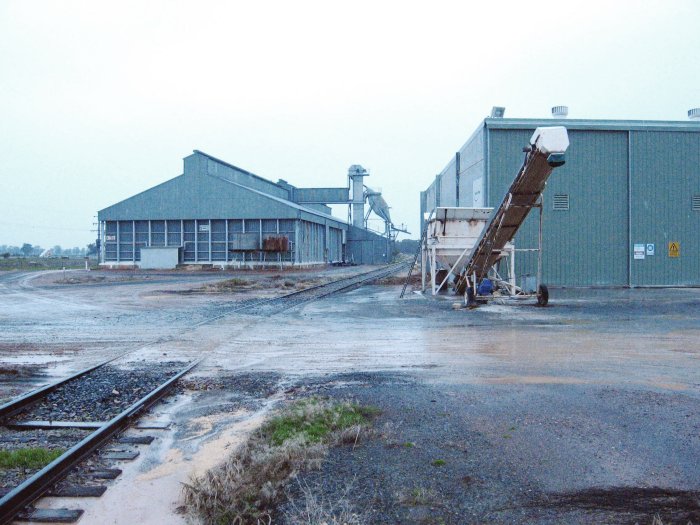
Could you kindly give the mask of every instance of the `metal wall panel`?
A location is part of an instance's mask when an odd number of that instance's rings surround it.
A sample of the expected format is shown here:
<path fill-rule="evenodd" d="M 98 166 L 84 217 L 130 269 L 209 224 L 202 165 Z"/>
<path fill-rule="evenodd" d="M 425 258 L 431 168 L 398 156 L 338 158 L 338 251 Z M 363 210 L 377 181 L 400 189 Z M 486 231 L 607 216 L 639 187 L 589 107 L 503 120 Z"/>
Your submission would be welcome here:
<path fill-rule="evenodd" d="M 645 255 L 644 259 L 632 259 L 632 285 L 700 285 L 700 211 L 692 210 L 692 196 L 700 194 L 700 133 L 676 132 L 631 131 L 630 135 L 631 153 L 631 188 L 632 220 L 631 243 L 654 244 L 654 255 Z M 680 242 L 680 257 L 669 257 L 668 242 Z"/>
<path fill-rule="evenodd" d="M 478 207 L 485 206 L 486 198 L 484 191 L 486 181 L 485 176 L 484 140 L 485 134 L 484 127 L 479 127 L 476 131 L 463 147 L 459 151 L 460 166 L 459 183 L 459 201 L 458 205 L 462 207 Z M 477 191 L 476 199 L 481 199 L 475 202 L 475 188 Z M 479 189 L 481 193 L 479 196 Z"/>
<path fill-rule="evenodd" d="M 192 154 L 184 159 L 184 172 L 185 176 L 195 176 L 210 175 L 217 176 L 274 196 L 285 199 L 289 199 L 289 191 L 275 183 L 270 181 L 216 158 L 198 151 L 196 151 Z"/>
<path fill-rule="evenodd" d="M 546 284 L 576 286 L 605 285 L 626 285 L 628 281 L 629 242 L 627 229 L 628 215 L 628 137 L 626 132 L 569 130 L 570 145 L 565 166 L 555 169 L 550 178 L 544 194 L 544 228 L 543 279 Z M 489 201 L 495 207 L 502 201 L 510 183 L 522 164 L 524 157 L 522 147 L 528 143 L 534 129 L 500 129 L 488 131 L 489 165 Z M 516 237 L 516 248 L 533 248 L 537 246 L 537 214 L 533 210 Z M 522 253 L 516 255 L 516 275 L 536 275 L 536 252 Z M 553 197 L 556 193 L 569 195 L 570 208 L 565 211 L 553 210 Z"/>
<path fill-rule="evenodd" d="M 329 255 L 328 262 L 337 262 L 342 261 L 342 230 L 333 228 L 329 229 L 328 251 Z"/>
<path fill-rule="evenodd" d="M 312 203 L 327 204 L 332 203 L 347 204 L 349 200 L 349 188 L 346 187 L 342 188 L 294 188 L 294 202 L 301 203 Z"/>
<path fill-rule="evenodd" d="M 475 206 L 474 193 L 475 188 L 481 188 L 481 202 L 477 201 L 476 205 L 484 206 L 486 202 L 484 191 L 486 183 L 486 165 L 484 153 L 485 128 L 481 125 L 472 135 L 469 139 L 451 159 L 425 192 L 421 192 L 420 223 L 422 232 L 425 225 L 423 214 L 429 213 L 439 206 L 450 206 L 471 207 Z M 459 177 L 456 171 L 459 165 Z"/>
<path fill-rule="evenodd" d="M 426 190 L 421 197 L 421 202 L 423 205 L 423 213 L 429 213 L 437 207 L 441 206 L 440 200 L 441 186 L 441 179 L 440 175 L 437 175 L 430 186 Z M 421 233 L 424 228 L 424 217 L 421 215 Z"/>
<path fill-rule="evenodd" d="M 440 187 L 439 198 L 440 206 L 457 206 L 456 197 L 456 187 L 457 183 L 456 178 L 456 164 L 454 156 L 440 174 Z"/>

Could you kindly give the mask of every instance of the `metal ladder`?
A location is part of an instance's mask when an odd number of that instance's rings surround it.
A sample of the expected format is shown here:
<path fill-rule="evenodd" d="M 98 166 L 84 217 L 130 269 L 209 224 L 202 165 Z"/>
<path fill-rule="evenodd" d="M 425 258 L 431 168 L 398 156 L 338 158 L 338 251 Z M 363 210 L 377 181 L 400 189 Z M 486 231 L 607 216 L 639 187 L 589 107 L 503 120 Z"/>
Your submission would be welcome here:
<path fill-rule="evenodd" d="M 402 299 L 404 296 L 414 269 L 422 250 L 423 244 L 427 235 L 427 231 L 429 222 L 432 217 L 433 212 L 431 212 L 429 217 L 422 232 L 418 248 L 416 251 L 413 262 L 410 267 L 409 271 L 400 296 Z"/>

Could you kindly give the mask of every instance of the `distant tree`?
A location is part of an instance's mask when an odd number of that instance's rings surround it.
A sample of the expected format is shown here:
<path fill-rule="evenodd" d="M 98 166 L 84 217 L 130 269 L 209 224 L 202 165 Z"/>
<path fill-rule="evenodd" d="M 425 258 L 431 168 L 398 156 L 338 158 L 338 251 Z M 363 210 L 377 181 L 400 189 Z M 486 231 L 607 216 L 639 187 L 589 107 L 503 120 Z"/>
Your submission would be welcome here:
<path fill-rule="evenodd" d="M 419 241 L 411 239 L 404 239 L 396 243 L 396 248 L 399 252 L 409 254 L 414 254 L 417 250 L 419 246 Z"/>
<path fill-rule="evenodd" d="M 56 256 L 60 256 L 62 253 L 62 247 L 59 245 L 55 245 L 52 249 L 53 255 Z"/>
<path fill-rule="evenodd" d="M 87 250 L 87 254 L 88 256 L 97 254 L 97 247 L 95 243 L 91 243 L 86 246 Z"/>
<path fill-rule="evenodd" d="M 32 245 L 28 243 L 24 243 L 20 249 L 22 253 L 25 257 L 30 256 L 33 252 L 33 247 Z"/>
<path fill-rule="evenodd" d="M 3 254 L 2 252 L 2 256 L 4 259 L 8 259 L 10 257 L 10 253 L 8 252 L 4 252 Z"/>

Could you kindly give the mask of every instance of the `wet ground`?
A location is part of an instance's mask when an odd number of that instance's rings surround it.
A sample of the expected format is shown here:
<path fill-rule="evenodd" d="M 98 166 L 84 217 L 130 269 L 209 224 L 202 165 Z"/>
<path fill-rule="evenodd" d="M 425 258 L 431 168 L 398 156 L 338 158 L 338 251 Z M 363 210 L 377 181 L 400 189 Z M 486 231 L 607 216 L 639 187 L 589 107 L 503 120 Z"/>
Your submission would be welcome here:
<path fill-rule="evenodd" d="M 399 286 L 367 286 L 267 318 L 230 314 L 210 323 L 205 321 L 231 309 L 235 302 L 285 291 L 268 279 L 265 286 L 211 293 L 211 285 L 230 278 L 254 278 L 221 272 L 145 274 L 102 272 L 69 272 L 70 282 L 59 274 L 0 274 L 0 347 L 2 396 L 132 349 L 134 359 L 173 360 L 207 357 L 177 397 L 155 409 L 152 419 L 171 423 L 99 500 L 78 502 L 87 511 L 82 523 L 178 523 L 179 484 L 216 462 L 252 430 L 276 401 L 311 392 L 350 397 L 381 407 L 381 437 L 352 451 L 338 449 L 318 479 L 355 480 L 361 509 L 377 523 L 650 523 L 657 512 L 666 523 L 700 521 L 697 504 L 700 487 L 700 289 L 551 290 L 550 306 L 543 309 L 527 304 L 490 304 L 475 310 L 453 309 L 454 297 L 426 298 L 413 293 L 398 301 Z M 45 505 L 77 506 L 75 501 L 47 499 Z M 308 274 L 288 274 L 283 280 L 308 279 Z M 132 502 L 128 510 L 119 503 L 126 497 Z"/>

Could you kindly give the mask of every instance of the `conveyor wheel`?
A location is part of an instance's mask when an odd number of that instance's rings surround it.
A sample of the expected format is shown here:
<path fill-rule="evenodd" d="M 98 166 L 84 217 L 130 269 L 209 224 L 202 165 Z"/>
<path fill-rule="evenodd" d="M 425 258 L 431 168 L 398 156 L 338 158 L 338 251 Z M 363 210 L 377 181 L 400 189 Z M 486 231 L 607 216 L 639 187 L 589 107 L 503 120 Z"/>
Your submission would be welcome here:
<path fill-rule="evenodd" d="M 471 309 L 476 308 L 477 306 L 477 301 L 475 300 L 475 296 L 473 288 L 470 286 L 468 286 L 466 291 L 467 299 L 467 307 Z"/>
<path fill-rule="evenodd" d="M 546 285 L 540 284 L 538 291 L 537 298 L 537 302 L 538 306 L 544 307 L 548 304 L 549 296 L 548 289 Z"/>

